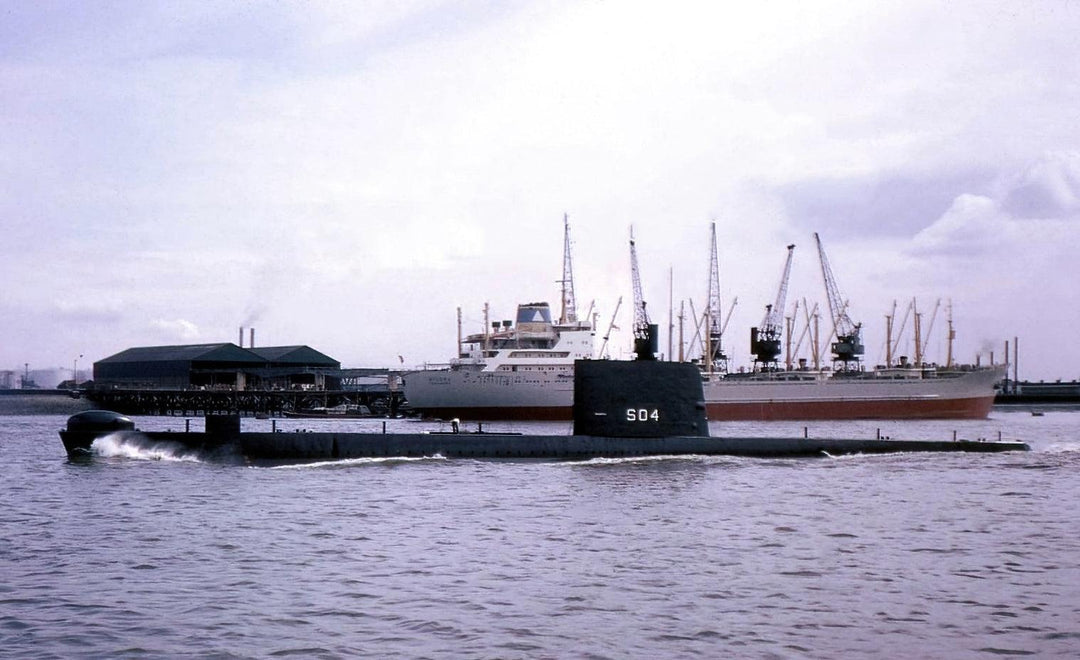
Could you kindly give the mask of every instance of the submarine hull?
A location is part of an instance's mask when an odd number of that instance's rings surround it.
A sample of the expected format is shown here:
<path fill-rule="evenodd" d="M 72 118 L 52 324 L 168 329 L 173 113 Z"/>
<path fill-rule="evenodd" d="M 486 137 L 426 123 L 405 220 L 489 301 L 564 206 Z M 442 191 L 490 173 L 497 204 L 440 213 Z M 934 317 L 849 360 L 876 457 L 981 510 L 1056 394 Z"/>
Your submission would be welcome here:
<path fill-rule="evenodd" d="M 121 441 L 178 443 L 189 450 L 239 455 L 250 461 L 306 461 L 363 458 L 415 457 L 584 460 L 594 458 L 694 455 L 702 456 L 791 457 L 908 452 L 968 452 L 985 453 L 1028 450 L 1026 443 L 1002 441 L 940 441 L 873 439 L 791 438 L 678 436 L 655 438 L 620 438 L 584 435 L 531 435 L 488 433 L 321 433 L 247 432 L 224 438 L 201 432 L 182 433 L 125 431 L 120 434 Z M 92 434 L 81 434 L 76 445 L 69 446 L 69 433 L 64 443 L 70 453 L 91 451 Z"/>
<path fill-rule="evenodd" d="M 335 459 L 393 457 L 426 457 L 502 459 L 547 459 L 580 460 L 599 458 L 694 455 L 699 456 L 790 457 L 807 457 L 864 453 L 869 454 L 903 452 L 995 452 L 1028 450 L 1028 445 L 1018 442 L 918 441 L 871 439 L 753 438 L 723 438 L 703 436 L 675 436 L 655 438 L 622 438 L 586 435 L 527 435 L 482 433 L 412 434 L 324 434 L 244 433 L 239 441 L 239 453 L 252 460 Z"/>

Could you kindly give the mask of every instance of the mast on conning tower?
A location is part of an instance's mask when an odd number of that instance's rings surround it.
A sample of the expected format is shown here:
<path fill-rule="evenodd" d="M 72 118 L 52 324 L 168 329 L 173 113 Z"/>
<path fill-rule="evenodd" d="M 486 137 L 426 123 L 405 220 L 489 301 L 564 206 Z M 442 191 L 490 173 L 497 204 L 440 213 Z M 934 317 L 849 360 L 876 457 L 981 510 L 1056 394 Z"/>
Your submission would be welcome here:
<path fill-rule="evenodd" d="M 836 340 L 832 345 L 834 367 L 842 370 L 858 369 L 864 349 L 861 339 L 861 324 L 857 324 L 852 321 L 846 311 L 846 303 L 841 296 L 837 284 L 821 242 L 819 235 L 815 232 L 814 237 L 817 244 L 823 277 L 835 331 Z"/>
<path fill-rule="evenodd" d="M 789 244 L 787 248 L 787 256 L 776 299 L 773 305 L 766 305 L 766 312 L 759 328 L 751 328 L 751 352 L 754 356 L 754 364 L 760 364 L 764 368 L 778 369 L 778 358 L 781 352 L 781 339 L 783 331 L 783 316 L 788 288 L 795 244 Z"/>
<path fill-rule="evenodd" d="M 727 372 L 728 358 L 723 352 L 722 341 L 724 326 L 723 313 L 720 294 L 718 256 L 716 240 L 715 222 L 711 222 L 711 239 L 710 268 L 708 284 L 708 311 L 709 319 L 708 323 L 707 352 L 709 356 L 707 360 L 707 366 L 713 371 Z"/>
<path fill-rule="evenodd" d="M 577 323 L 576 304 L 573 281 L 573 273 L 571 255 L 571 245 L 568 214 L 564 214 L 564 248 L 563 271 L 561 282 L 562 302 L 560 325 Z"/>

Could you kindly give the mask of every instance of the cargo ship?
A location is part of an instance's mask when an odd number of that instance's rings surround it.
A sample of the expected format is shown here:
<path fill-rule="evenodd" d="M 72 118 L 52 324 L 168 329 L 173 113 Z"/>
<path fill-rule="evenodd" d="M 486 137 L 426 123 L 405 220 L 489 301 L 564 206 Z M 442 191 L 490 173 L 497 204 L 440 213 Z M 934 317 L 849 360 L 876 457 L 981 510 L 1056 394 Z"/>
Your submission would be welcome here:
<path fill-rule="evenodd" d="M 853 373 L 837 372 L 797 372 L 759 373 L 748 376 L 731 374 L 709 380 L 703 385 L 709 420 L 840 420 L 863 419 L 981 419 L 987 417 L 994 403 L 995 384 L 1004 377 L 1005 366 L 941 369 L 934 368 L 896 367 Z"/>
<path fill-rule="evenodd" d="M 702 356 L 697 362 L 703 379 L 704 404 L 710 421 L 831 420 L 870 419 L 978 419 L 987 417 L 995 400 L 995 384 L 1005 377 L 1005 366 L 954 366 L 952 360 L 952 329 L 951 308 L 948 322 L 949 355 L 944 368 L 924 363 L 921 347 L 920 315 L 914 308 L 916 357 L 913 363 L 902 357 L 894 365 L 891 347 L 895 344 L 890 316 L 886 367 L 863 370 L 861 326 L 851 320 L 819 236 L 815 236 L 833 324 L 832 366 L 780 365 L 786 295 L 795 245 L 787 245 L 787 255 L 775 303 L 768 305 L 762 322 L 750 332 L 754 366 L 750 371 L 730 372 L 721 346 L 722 332 L 715 222 L 712 228 L 709 290 Z M 594 351 L 595 326 L 578 320 L 575 305 L 568 219 L 564 216 L 564 252 L 560 318 L 555 322 L 548 302 L 519 304 L 515 321 L 490 321 L 487 305 L 483 332 L 462 339 L 461 313 L 458 309 L 458 354 L 449 364 L 430 366 L 403 375 L 403 390 L 410 409 L 425 416 L 446 419 L 495 420 L 571 420 L 575 361 L 603 358 L 607 337 L 598 354 Z M 632 279 L 634 284 L 635 336 L 648 325 L 632 232 L 630 243 Z M 788 327 L 789 356 L 792 331 Z"/>
<path fill-rule="evenodd" d="M 574 360 L 594 358 L 595 331 L 585 323 L 562 324 L 552 321 L 549 303 L 540 302 L 519 305 L 516 324 L 501 323 L 498 330 L 465 337 L 459 357 L 448 364 L 404 373 L 404 393 L 410 409 L 425 416 L 442 419 L 563 421 L 572 419 Z M 702 375 L 706 409 L 709 421 L 758 420 L 932 419 L 985 419 L 994 403 L 994 385 L 1004 377 L 1005 366 L 944 368 L 905 366 L 864 371 L 803 370 Z"/>

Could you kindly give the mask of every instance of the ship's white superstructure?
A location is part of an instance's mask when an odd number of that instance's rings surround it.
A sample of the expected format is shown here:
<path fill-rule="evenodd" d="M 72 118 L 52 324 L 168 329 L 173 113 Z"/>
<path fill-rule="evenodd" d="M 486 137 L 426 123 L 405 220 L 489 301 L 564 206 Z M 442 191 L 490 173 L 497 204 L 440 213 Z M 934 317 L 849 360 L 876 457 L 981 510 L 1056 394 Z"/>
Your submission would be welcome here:
<path fill-rule="evenodd" d="M 420 370 L 404 374 L 404 392 L 410 408 L 432 417 L 478 419 L 568 419 L 572 403 L 575 360 L 593 358 L 595 332 L 587 323 L 553 323 L 547 302 L 519 304 L 515 323 L 493 323 L 490 331 L 468 336 L 463 340 L 458 357 L 442 368 Z"/>

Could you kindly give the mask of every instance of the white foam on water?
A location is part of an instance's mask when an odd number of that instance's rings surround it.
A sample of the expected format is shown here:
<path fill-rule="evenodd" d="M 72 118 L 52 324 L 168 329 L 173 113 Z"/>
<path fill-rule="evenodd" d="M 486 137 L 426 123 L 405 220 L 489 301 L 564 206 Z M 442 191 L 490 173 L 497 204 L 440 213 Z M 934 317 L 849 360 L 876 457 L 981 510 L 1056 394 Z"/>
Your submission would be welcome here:
<path fill-rule="evenodd" d="M 732 457 L 723 457 L 688 454 L 686 455 L 651 455 L 620 457 L 599 457 L 574 461 L 562 461 L 563 464 L 574 465 L 616 465 L 668 461 L 710 461 L 714 459 L 728 459 Z"/>
<path fill-rule="evenodd" d="M 128 432 L 115 432 L 100 438 L 96 438 L 91 445 L 91 451 L 97 456 L 109 458 L 124 458 L 136 460 L 149 460 L 183 462 L 200 462 L 197 456 L 185 452 L 181 444 L 173 442 L 148 441 L 140 434 Z"/>
<path fill-rule="evenodd" d="M 869 459 L 876 459 L 887 458 L 898 455 L 912 452 L 889 452 L 885 453 L 863 452 L 849 452 L 833 454 L 823 449 L 818 456 L 822 458 L 826 458 L 835 461 L 859 461 Z"/>
<path fill-rule="evenodd" d="M 1038 450 L 1042 453 L 1067 453 L 1080 452 L 1080 443 L 1072 442 L 1056 442 Z"/>
<path fill-rule="evenodd" d="M 333 460 L 270 466 L 269 469 L 282 470 L 296 470 L 330 468 L 337 468 L 361 465 L 437 461 L 445 461 L 445 457 L 438 455 L 421 457 L 371 457 Z"/>

